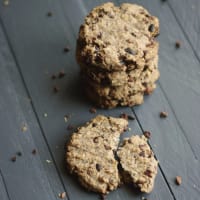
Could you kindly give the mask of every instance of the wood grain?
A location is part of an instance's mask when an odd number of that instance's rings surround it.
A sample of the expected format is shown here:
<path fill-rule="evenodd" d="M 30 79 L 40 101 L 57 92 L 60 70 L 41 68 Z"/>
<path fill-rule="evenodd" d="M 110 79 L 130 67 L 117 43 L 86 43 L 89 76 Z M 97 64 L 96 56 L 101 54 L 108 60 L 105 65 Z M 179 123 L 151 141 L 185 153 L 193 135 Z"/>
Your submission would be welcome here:
<path fill-rule="evenodd" d="M 189 1 L 185 0 L 181 1 L 172 0 L 168 2 L 168 4 L 177 21 L 185 35 L 191 46 L 194 54 L 200 62 L 200 39 L 199 41 L 200 25 L 199 21 L 200 17 L 200 11 L 199 13 L 200 7 L 200 1 L 198 0 L 193 0 Z M 183 40 L 182 44 L 182 48 L 185 48 L 185 45 Z"/>
<path fill-rule="evenodd" d="M 9 196 L 9 200 L 14 199 L 18 200 L 25 199 L 34 199 L 43 200 L 45 199 L 54 200 L 58 198 L 58 193 L 64 190 L 63 185 L 61 184 L 59 176 L 53 163 L 47 164 L 46 159 L 52 160 L 51 156 L 46 145 L 37 121 L 31 106 L 29 98 L 22 83 L 21 78 L 17 70 L 15 61 L 12 56 L 4 35 L 0 26 L 0 72 L 1 76 L 0 81 L 0 89 L 1 93 L 0 100 L 0 120 L 1 128 L 0 137 L 1 135 L 0 144 L 0 167 L 7 189 Z M 4 194 L 4 188 L 0 186 L 0 197 L 3 195 L 0 199 L 7 198 Z M 32 152 L 33 148 L 37 150 L 37 154 L 33 156 Z M 11 158 L 16 155 L 16 162 L 12 162 Z M 27 131 L 22 131 L 22 127 L 27 126 Z M 18 152 L 22 152 L 22 156 L 17 155 Z"/>
<path fill-rule="evenodd" d="M 0 199 L 3 200 L 9 200 L 8 194 L 7 194 L 4 182 L 3 181 L 2 174 L 0 174 Z"/>

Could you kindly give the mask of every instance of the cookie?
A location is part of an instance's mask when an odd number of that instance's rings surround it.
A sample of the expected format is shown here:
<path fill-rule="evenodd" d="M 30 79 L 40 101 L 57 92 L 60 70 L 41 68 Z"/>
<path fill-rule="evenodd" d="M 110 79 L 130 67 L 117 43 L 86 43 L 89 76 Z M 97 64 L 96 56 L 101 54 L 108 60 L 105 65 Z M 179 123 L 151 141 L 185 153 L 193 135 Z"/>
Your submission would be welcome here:
<path fill-rule="evenodd" d="M 145 56 L 151 46 L 153 46 L 155 42 L 154 38 L 159 32 L 159 22 L 157 18 L 150 15 L 148 11 L 139 5 L 124 3 L 120 7 L 116 7 L 113 3 L 106 3 L 93 9 L 85 19 L 84 24 L 80 27 L 79 36 L 77 42 L 77 60 L 80 65 L 84 64 L 91 68 L 96 67 L 110 71 L 124 71 L 138 68 L 142 68 L 145 64 Z"/>
<path fill-rule="evenodd" d="M 113 99 L 112 97 L 108 96 L 107 97 L 103 96 L 98 96 L 98 94 L 94 93 L 96 92 L 91 89 L 93 88 L 85 88 L 85 91 L 87 95 L 94 104 L 99 107 L 104 108 L 113 108 L 117 106 L 130 106 L 130 107 L 135 105 L 139 105 L 143 103 L 143 93 L 139 93 L 131 95 L 128 97 L 124 97 L 120 99 Z M 152 92 L 155 88 L 155 85 L 154 85 L 147 90 Z"/>
<path fill-rule="evenodd" d="M 154 157 L 154 155 L 147 142 L 147 141 L 146 137 L 137 135 L 131 137 L 124 140 L 122 144 L 119 148 L 117 152 L 123 172 L 123 175 L 125 182 L 132 183 L 136 186 L 143 192 L 150 193 L 154 187 L 154 183 L 157 172 L 158 167 L 158 163 L 157 161 Z"/>
<path fill-rule="evenodd" d="M 152 59 L 148 59 L 143 69 L 136 69 L 129 71 L 118 71 L 110 72 L 104 71 L 100 69 L 96 68 L 91 69 L 89 68 L 85 68 L 81 70 L 81 74 L 83 77 L 87 77 L 92 82 L 94 82 L 100 85 L 120 86 L 121 86 L 132 80 L 141 79 L 140 74 L 143 74 L 141 73 L 149 70 L 150 71 L 156 69 L 158 70 L 158 56 L 156 56 Z"/>
<path fill-rule="evenodd" d="M 135 79 L 135 81 L 133 77 L 131 81 L 129 78 L 129 81 L 125 84 L 121 86 L 103 86 L 91 81 L 85 80 L 85 86 L 86 88 L 90 88 L 92 93 L 96 93 L 99 97 L 104 97 L 117 99 L 119 100 L 123 98 L 129 98 L 129 96 L 137 93 L 141 93 L 145 91 L 147 86 L 147 85 L 152 84 L 158 79 L 159 75 L 159 73 L 157 69 L 155 69 L 152 71 L 147 70 L 141 74 L 139 79 Z"/>
<path fill-rule="evenodd" d="M 93 119 L 84 126 L 79 128 L 77 132 L 73 133 L 67 147 L 66 159 L 68 168 L 71 173 L 76 175 L 83 186 L 89 190 L 105 194 L 115 189 L 119 186 L 120 182 L 120 178 L 117 166 L 119 164 L 116 160 L 114 155 L 114 151 L 116 151 L 119 141 L 120 134 L 126 130 L 128 124 L 127 120 L 119 118 L 107 117 L 100 115 Z"/>

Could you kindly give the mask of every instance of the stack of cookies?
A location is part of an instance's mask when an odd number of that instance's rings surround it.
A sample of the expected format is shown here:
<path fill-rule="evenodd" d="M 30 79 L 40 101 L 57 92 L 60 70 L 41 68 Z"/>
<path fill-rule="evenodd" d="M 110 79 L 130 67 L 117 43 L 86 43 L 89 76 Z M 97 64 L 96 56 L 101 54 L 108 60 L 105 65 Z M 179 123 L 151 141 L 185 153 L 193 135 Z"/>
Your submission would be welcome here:
<path fill-rule="evenodd" d="M 112 3 L 107 3 L 93 9 L 87 16 L 83 25 L 81 25 L 77 42 L 77 49 L 76 53 L 78 62 L 81 68 L 81 72 L 84 83 L 84 87 L 87 95 L 94 103 L 103 108 L 110 108 L 118 106 L 131 106 L 143 103 L 144 93 L 149 94 L 156 88 L 155 81 L 159 78 L 158 63 L 158 50 L 159 46 L 155 38 L 159 33 L 159 22 L 157 18 L 150 15 L 148 11 L 142 7 L 137 5 L 125 3 L 118 7 L 117 7 Z"/>

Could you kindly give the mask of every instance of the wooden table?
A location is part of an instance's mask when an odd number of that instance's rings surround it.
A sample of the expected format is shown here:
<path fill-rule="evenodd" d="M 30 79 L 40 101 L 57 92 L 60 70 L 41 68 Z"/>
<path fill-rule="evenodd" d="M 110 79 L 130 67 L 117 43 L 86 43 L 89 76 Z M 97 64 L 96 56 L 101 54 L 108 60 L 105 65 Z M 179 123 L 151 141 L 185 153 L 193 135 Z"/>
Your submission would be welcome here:
<path fill-rule="evenodd" d="M 149 11 L 160 19 L 160 53 L 159 65 L 161 76 L 158 82 L 156 91 L 150 96 L 145 98 L 145 104 L 132 108 L 120 108 L 109 110 L 102 110 L 98 109 L 96 114 L 92 114 L 88 111 L 92 105 L 86 99 L 80 88 L 79 68 L 75 60 L 75 46 L 79 27 L 85 16 L 93 7 L 107 1 L 98 0 L 10 0 L 10 4 L 6 7 L 1 0 L 0 11 L 0 123 L 1 127 L 0 134 L 0 200 L 52 200 L 59 199 L 58 194 L 66 191 L 66 199 L 75 200 L 86 200 L 99 199 L 99 195 L 85 190 L 79 185 L 76 179 L 69 175 L 65 167 L 64 158 L 64 146 L 72 130 L 67 130 L 68 125 L 78 126 L 100 113 L 107 115 L 118 116 L 122 112 L 135 114 L 136 120 L 130 122 L 131 131 L 126 132 L 124 137 L 135 133 L 142 134 L 146 129 L 152 133 L 150 144 L 159 162 L 159 170 L 154 189 L 150 195 L 138 194 L 129 186 L 124 186 L 105 197 L 111 200 L 127 200 L 132 199 L 141 200 L 143 196 L 151 200 L 200 200 L 200 194 L 200 67 L 200 0 L 169 0 L 165 2 L 158 0 L 136 0 L 127 2 L 137 3 L 145 6 Z M 51 75 L 57 73 L 64 69 L 67 75 L 61 79 L 52 80 Z M 170 115 L 165 119 L 160 119 L 159 115 L 160 111 L 167 111 Z M 182 184 L 178 187 L 174 181 L 176 176 L 182 176 Z M 180 49 L 176 49 L 174 44 L 178 39 L 181 43 Z M 60 91 L 56 95 L 53 91 L 54 86 L 60 87 Z M 64 47 L 70 47 L 68 54 L 63 52 Z M 63 120 L 65 115 L 71 116 L 68 121 Z M 16 155 L 16 162 L 11 161 L 11 158 Z M 114 1 L 117 5 L 123 1 Z M 36 148 L 36 154 L 31 153 Z M 21 152 L 21 157 L 16 153 Z"/>

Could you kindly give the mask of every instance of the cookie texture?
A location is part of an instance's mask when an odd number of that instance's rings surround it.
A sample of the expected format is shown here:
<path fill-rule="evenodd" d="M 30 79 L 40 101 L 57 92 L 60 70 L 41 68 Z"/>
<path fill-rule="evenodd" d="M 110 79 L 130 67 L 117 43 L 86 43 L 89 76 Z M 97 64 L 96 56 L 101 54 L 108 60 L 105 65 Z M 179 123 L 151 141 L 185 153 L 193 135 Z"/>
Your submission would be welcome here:
<path fill-rule="evenodd" d="M 85 19 L 85 23 L 80 27 L 78 42 L 77 54 L 78 60 L 89 65 L 88 67 L 100 66 L 98 67 L 110 71 L 118 71 L 134 69 L 136 67 L 140 68 L 144 66 L 145 62 L 145 58 L 146 54 L 151 54 L 152 46 L 154 46 L 155 42 L 153 39 L 159 32 L 159 23 L 157 18 L 149 14 L 147 10 L 142 7 L 138 5 L 125 3 L 119 7 L 115 7 L 113 3 L 106 3 L 102 5 L 93 9 Z"/>
<path fill-rule="evenodd" d="M 127 120 L 119 118 L 107 117 L 99 115 L 83 126 L 79 128 L 77 132 L 73 133 L 69 142 L 67 145 L 66 160 L 69 171 L 77 176 L 80 182 L 83 186 L 89 190 L 105 194 L 115 189 L 119 186 L 120 182 L 120 178 L 117 165 L 118 165 L 114 155 L 114 151 L 116 151 L 119 141 L 120 134 L 126 129 L 128 124 Z"/>
<path fill-rule="evenodd" d="M 120 160 L 120 163 L 123 171 L 123 175 L 125 182 L 132 183 L 136 186 L 143 192 L 150 193 L 152 190 L 154 185 L 154 181 L 157 173 L 158 163 L 154 157 L 154 155 L 147 142 L 147 141 L 146 137 L 137 135 L 131 137 L 124 140 L 120 148 L 118 149 L 117 154 Z"/>

